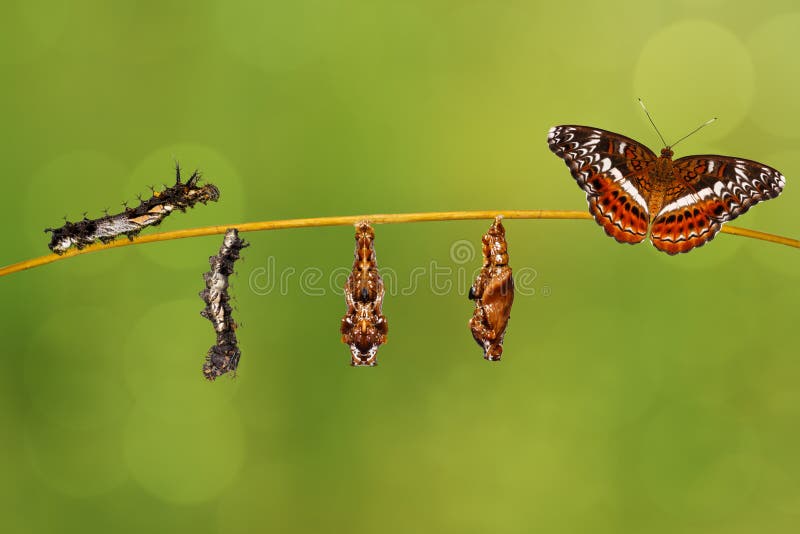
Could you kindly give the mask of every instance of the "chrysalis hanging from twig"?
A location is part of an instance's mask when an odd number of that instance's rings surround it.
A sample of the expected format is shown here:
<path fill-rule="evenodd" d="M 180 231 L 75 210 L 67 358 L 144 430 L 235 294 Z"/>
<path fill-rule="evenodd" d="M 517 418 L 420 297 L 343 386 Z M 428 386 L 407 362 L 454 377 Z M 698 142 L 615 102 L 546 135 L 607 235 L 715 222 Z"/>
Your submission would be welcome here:
<path fill-rule="evenodd" d="M 48 228 L 44 232 L 51 232 L 52 236 L 48 247 L 56 254 L 63 254 L 73 246 L 81 249 L 98 241 L 106 244 L 122 234 L 132 240 L 145 227 L 158 225 L 176 209 L 184 212 L 199 202 L 205 204 L 209 201 L 218 201 L 220 194 L 218 188 L 210 183 L 198 187 L 200 175 L 196 170 L 186 183 L 181 183 L 180 168 L 176 165 L 176 183 L 162 191 L 154 191 L 151 197 L 143 201 L 135 208 L 127 208 L 122 212 L 115 215 L 106 215 L 97 219 L 84 218 L 75 222 L 67 222 L 58 229 Z"/>
<path fill-rule="evenodd" d="M 387 341 L 388 324 L 382 312 L 382 305 L 384 294 L 384 285 L 377 267 L 374 246 L 374 231 L 368 222 L 356 223 L 355 242 L 355 259 L 351 273 L 345 285 L 344 290 L 347 306 L 347 311 L 341 322 L 342 341 L 350 346 L 351 354 L 351 366 L 377 366 L 377 349 Z"/>
<path fill-rule="evenodd" d="M 209 258 L 211 270 L 203 275 L 207 288 L 200 292 L 200 296 L 207 305 L 200 314 L 211 321 L 216 333 L 216 344 L 209 348 L 203 368 L 203 374 L 208 380 L 212 381 L 223 374 L 236 371 L 241 354 L 235 332 L 237 325 L 233 320 L 228 291 L 230 275 L 234 273 L 234 264 L 240 257 L 240 250 L 249 244 L 239 238 L 237 229 L 228 229 L 224 238 L 218 254 Z"/>
<path fill-rule="evenodd" d="M 476 301 L 474 313 L 469 323 L 474 339 L 484 349 L 484 358 L 491 361 L 500 360 L 503 350 L 503 342 L 514 297 L 514 283 L 509 262 L 504 228 L 501 221 L 503 216 L 497 216 L 487 233 L 483 237 L 483 266 L 469 292 L 469 299 Z"/>

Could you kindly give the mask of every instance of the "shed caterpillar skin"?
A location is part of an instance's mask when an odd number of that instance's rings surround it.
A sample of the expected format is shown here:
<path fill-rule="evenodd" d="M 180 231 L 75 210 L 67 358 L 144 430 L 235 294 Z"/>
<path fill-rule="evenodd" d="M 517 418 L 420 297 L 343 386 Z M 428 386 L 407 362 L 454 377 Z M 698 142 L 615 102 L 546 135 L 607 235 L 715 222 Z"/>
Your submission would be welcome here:
<path fill-rule="evenodd" d="M 227 230 L 218 254 L 209 258 L 211 270 L 203 275 L 207 287 L 199 293 L 206 305 L 201 314 L 211 322 L 216 333 L 216 344 L 209 348 L 203 368 L 205 378 L 212 381 L 223 374 L 236 371 L 241 355 L 235 331 L 238 326 L 232 317 L 232 310 L 229 303 L 230 297 L 228 293 L 229 277 L 234 271 L 234 264 L 240 257 L 240 250 L 250 245 L 238 237 L 238 231 L 232 228 Z"/>
<path fill-rule="evenodd" d="M 162 191 L 154 191 L 151 197 L 143 201 L 135 208 L 126 208 L 123 212 L 113 215 L 108 215 L 95 219 L 84 218 L 75 222 L 67 222 L 60 228 L 48 228 L 44 230 L 53 234 L 48 246 L 52 252 L 61 255 L 73 247 L 81 249 L 96 242 L 109 243 L 122 234 L 133 240 L 145 227 L 158 225 L 176 209 L 184 212 L 199 202 L 205 204 L 209 201 L 218 201 L 220 193 L 217 187 L 209 183 L 199 187 L 200 175 L 196 170 L 185 183 L 181 181 L 180 168 L 176 166 L 176 183 Z"/>
<path fill-rule="evenodd" d="M 352 271 L 344 287 L 347 311 L 341 323 L 342 342 L 350 346 L 351 354 L 351 366 L 377 366 L 377 351 L 380 345 L 385 344 L 387 340 L 388 324 L 382 312 L 382 303 L 385 291 L 383 282 L 378 271 L 374 246 L 374 231 L 368 222 L 361 222 L 356 225 L 355 241 L 356 239 L 355 258 Z"/>
<path fill-rule="evenodd" d="M 503 342 L 514 298 L 514 283 L 510 266 L 504 228 L 501 221 L 502 217 L 498 216 L 482 239 L 484 260 L 482 268 L 469 292 L 469 299 L 475 301 L 474 315 L 468 323 L 475 341 L 484 349 L 484 358 L 491 361 L 499 361 L 503 351 Z"/>

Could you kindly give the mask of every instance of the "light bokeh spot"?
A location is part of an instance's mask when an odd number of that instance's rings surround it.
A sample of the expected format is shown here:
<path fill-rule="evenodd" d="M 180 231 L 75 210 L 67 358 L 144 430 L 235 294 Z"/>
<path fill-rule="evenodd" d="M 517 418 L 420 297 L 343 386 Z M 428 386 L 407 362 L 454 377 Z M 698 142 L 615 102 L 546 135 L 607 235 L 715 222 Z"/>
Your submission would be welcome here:
<path fill-rule="evenodd" d="M 51 253 L 47 246 L 53 234 L 44 232 L 44 228 L 58 228 L 64 224 L 64 216 L 71 222 L 79 221 L 85 214 L 90 219 L 102 217 L 106 208 L 112 215 L 124 210 L 123 203 L 127 199 L 120 195 L 120 186 L 127 174 L 124 164 L 108 154 L 97 150 L 76 150 L 63 153 L 43 163 L 28 176 L 19 177 L 28 189 L 22 200 L 25 207 L 23 232 L 29 242 L 40 243 L 41 254 Z M 109 256 L 102 261 L 84 262 L 75 275 L 88 277 L 106 271 L 120 259 L 119 255 Z"/>
<path fill-rule="evenodd" d="M 767 132 L 797 140 L 800 136 L 796 117 L 800 116 L 800 101 L 797 96 L 797 87 L 800 82 L 800 63 L 796 61 L 787 61 L 781 51 L 797 51 L 800 47 L 800 34 L 797 30 L 800 25 L 800 12 L 778 15 L 762 23 L 751 33 L 747 41 L 747 46 L 755 61 L 756 69 L 756 89 L 758 97 L 752 113 L 753 120 Z"/>
<path fill-rule="evenodd" d="M 112 425 L 88 430 L 83 428 L 49 424 L 39 418 L 32 418 L 28 423 L 25 436 L 28 455 L 31 464 L 43 483 L 55 490 L 66 495 L 81 498 L 94 497 L 110 491 L 125 482 L 128 477 L 128 470 L 123 458 L 122 447 L 122 425 Z"/>
<path fill-rule="evenodd" d="M 65 30 L 67 21 L 70 3 L 64 0 L 4 0 L 0 5 L 0 64 L 16 64 L 34 60 L 49 50 L 58 42 Z"/>
<path fill-rule="evenodd" d="M 137 407 L 130 416 L 125 435 L 125 456 L 133 478 L 146 490 L 158 498 L 169 502 L 186 504 L 203 502 L 219 495 L 236 476 L 242 467 L 245 450 L 245 436 L 238 414 L 222 405 L 225 415 L 219 416 L 210 413 L 206 420 L 175 418 L 168 419 L 156 416 L 144 407 Z"/>
<path fill-rule="evenodd" d="M 224 375 L 211 384 L 203 378 L 202 366 L 208 348 L 215 343 L 215 333 L 210 322 L 199 315 L 204 306 L 202 300 L 198 297 L 194 299 L 169 300 L 152 306 L 131 330 L 130 338 L 121 354 L 124 364 L 126 382 L 140 410 L 149 411 L 153 417 L 159 417 L 169 421 L 177 419 L 199 424 L 228 417 L 231 407 L 228 401 L 237 389 L 237 381 L 232 375 Z M 204 287 L 202 276 L 198 273 L 195 278 L 198 291 Z M 177 336 L 176 331 L 186 335 Z"/>
<path fill-rule="evenodd" d="M 38 415 L 53 424 L 72 429 L 99 429 L 121 424 L 125 419 L 131 404 L 131 397 L 123 386 L 122 363 L 117 354 L 119 343 L 116 331 L 108 329 L 97 330 L 95 326 L 104 322 L 106 313 L 102 307 L 74 306 L 68 314 L 56 313 L 43 318 L 30 338 L 23 357 L 23 382 L 29 402 Z"/>
<path fill-rule="evenodd" d="M 747 115 L 751 107 L 754 91 L 754 77 L 753 66 L 748 50 L 735 34 L 721 25 L 705 20 L 683 20 L 654 33 L 642 50 L 634 74 L 634 95 L 643 99 L 667 142 L 672 143 L 706 120 L 715 116 L 721 119 L 703 132 L 704 139 L 717 140 L 733 131 Z"/>

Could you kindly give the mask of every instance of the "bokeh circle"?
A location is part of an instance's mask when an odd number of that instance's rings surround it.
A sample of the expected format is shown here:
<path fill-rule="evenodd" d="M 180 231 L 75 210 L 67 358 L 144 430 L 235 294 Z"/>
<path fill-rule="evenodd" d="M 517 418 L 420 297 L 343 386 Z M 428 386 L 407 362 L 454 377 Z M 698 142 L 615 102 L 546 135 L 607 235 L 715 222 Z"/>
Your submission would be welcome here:
<path fill-rule="evenodd" d="M 756 64 L 756 91 L 758 96 L 752 115 L 753 120 L 767 132 L 793 139 L 800 139 L 800 129 L 797 128 L 796 121 L 788 118 L 800 116 L 800 101 L 797 97 L 797 86 L 800 81 L 800 62 L 795 60 L 794 53 L 800 46 L 800 34 L 797 30 L 800 25 L 800 13 L 780 15 L 768 20 L 757 27 L 746 42 Z"/>
<path fill-rule="evenodd" d="M 63 35 L 68 18 L 67 13 L 70 3 L 63 0 L 4 0 L 0 5 L 0 19 L 3 23 L 0 33 L 0 64 L 19 64 L 34 60 L 51 50 Z"/>
<path fill-rule="evenodd" d="M 112 214 L 122 212 L 122 203 L 125 199 L 119 183 L 128 173 L 123 164 L 105 153 L 92 150 L 79 150 L 63 153 L 46 162 L 27 179 L 27 192 L 22 200 L 24 204 L 24 238 L 31 242 L 41 242 L 42 253 L 49 252 L 46 247 L 52 235 L 43 231 L 45 227 L 58 228 L 64 224 L 64 217 L 73 222 L 81 219 L 84 213 L 91 219 L 103 216 L 105 208 Z M 103 261 L 82 262 L 81 269 L 76 269 L 74 273 L 81 276 L 93 276 L 105 271 L 121 259 L 119 255 L 110 255 Z"/>
<path fill-rule="evenodd" d="M 23 358 L 23 383 L 31 405 L 37 414 L 51 423 L 67 428 L 89 430 L 123 424 L 126 415 L 131 405 L 131 399 L 123 385 L 122 364 L 114 347 L 119 347 L 119 339 L 116 331 L 94 327 L 107 324 L 107 312 L 103 307 L 72 306 L 67 318 L 60 310 L 43 319 L 31 337 Z"/>
<path fill-rule="evenodd" d="M 635 93 L 645 101 L 667 143 L 673 143 L 703 121 L 715 116 L 722 119 L 702 133 L 705 139 L 719 139 L 728 134 L 745 119 L 750 109 L 754 93 L 754 70 L 748 49 L 732 32 L 720 25 L 706 20 L 685 20 L 669 26 L 654 34 L 642 49 L 635 71 L 634 80 Z"/>
<path fill-rule="evenodd" d="M 243 464 L 245 451 L 245 440 L 244 431 L 238 415 L 227 402 L 219 408 L 225 413 L 221 416 L 209 416 L 203 421 L 198 420 L 160 417 L 145 407 L 139 406 L 133 410 L 125 434 L 125 456 L 132 476 L 142 487 L 155 496 L 165 501 L 186 504 L 206 501 L 219 495 L 237 476 Z"/>
<path fill-rule="evenodd" d="M 128 470 L 123 458 L 122 425 L 91 429 L 75 428 L 49 424 L 38 418 L 31 418 L 27 424 L 25 439 L 28 456 L 34 470 L 46 486 L 66 495 L 82 498 L 97 496 L 112 490 L 128 480 Z"/>

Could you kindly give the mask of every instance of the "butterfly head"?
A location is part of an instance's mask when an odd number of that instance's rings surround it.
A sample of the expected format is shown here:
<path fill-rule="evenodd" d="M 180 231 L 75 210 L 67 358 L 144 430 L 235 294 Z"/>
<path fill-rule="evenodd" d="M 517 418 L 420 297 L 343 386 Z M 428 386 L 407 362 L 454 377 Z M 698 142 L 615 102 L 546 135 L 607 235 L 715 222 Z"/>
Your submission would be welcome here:
<path fill-rule="evenodd" d="M 638 99 L 641 106 L 649 121 L 655 130 L 665 147 L 661 151 L 661 157 L 671 159 L 674 153 L 672 149 L 676 145 L 701 129 L 717 120 L 717 116 L 712 118 L 703 123 L 693 130 L 670 145 L 667 144 L 641 99 Z"/>

